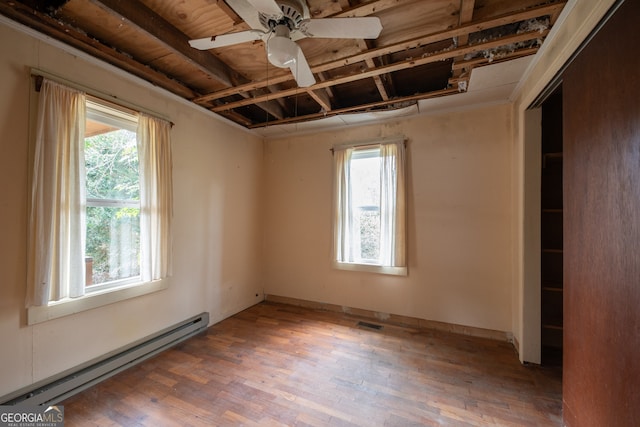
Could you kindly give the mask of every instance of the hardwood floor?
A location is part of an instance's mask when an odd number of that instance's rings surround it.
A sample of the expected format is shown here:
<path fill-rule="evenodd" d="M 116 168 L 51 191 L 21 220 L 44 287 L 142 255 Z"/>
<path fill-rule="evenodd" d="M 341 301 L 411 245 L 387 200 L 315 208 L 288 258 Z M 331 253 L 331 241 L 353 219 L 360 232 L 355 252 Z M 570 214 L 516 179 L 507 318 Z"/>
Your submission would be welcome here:
<path fill-rule="evenodd" d="M 316 311 L 282 304 L 262 303 L 209 328 L 206 332 L 63 402 L 66 426 L 270 426 L 484 426 L 488 425 L 527 426 L 561 426 L 561 375 L 559 370 L 521 365 L 510 343 L 429 330 L 419 330 L 388 325 L 379 330 L 357 325 L 358 321 L 373 322 L 344 314 Z"/>

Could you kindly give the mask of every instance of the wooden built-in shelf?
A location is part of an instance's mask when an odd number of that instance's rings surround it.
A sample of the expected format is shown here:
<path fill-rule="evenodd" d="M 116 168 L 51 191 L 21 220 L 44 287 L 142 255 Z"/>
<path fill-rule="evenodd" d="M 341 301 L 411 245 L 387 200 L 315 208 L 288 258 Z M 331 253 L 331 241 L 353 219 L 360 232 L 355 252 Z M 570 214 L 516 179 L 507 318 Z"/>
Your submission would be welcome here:
<path fill-rule="evenodd" d="M 541 286 L 540 290 L 541 302 L 541 324 L 542 364 L 562 365 L 563 327 L 563 300 L 564 296 L 563 287 L 563 229 L 566 219 L 563 212 L 563 178 L 562 103 L 561 93 L 555 93 L 542 105 L 542 138 L 541 201 Z"/>

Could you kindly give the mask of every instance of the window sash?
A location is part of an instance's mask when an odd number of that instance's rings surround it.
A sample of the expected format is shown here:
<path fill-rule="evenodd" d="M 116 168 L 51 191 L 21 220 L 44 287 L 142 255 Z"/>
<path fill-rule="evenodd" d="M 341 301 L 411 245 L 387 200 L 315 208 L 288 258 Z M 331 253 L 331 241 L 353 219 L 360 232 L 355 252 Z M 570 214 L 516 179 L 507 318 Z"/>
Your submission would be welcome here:
<path fill-rule="evenodd" d="M 89 207 L 114 207 L 118 208 L 121 207 L 140 208 L 140 200 L 111 199 L 86 198 L 86 205 Z"/>
<path fill-rule="evenodd" d="M 124 129 L 133 132 L 137 131 L 138 116 L 134 113 L 124 110 L 124 107 L 116 106 L 96 98 L 87 97 L 86 104 L 86 117 L 89 119 L 118 128 Z"/>
<path fill-rule="evenodd" d="M 137 114 L 122 107 L 96 98 L 87 97 L 86 103 L 87 107 L 87 119 L 110 126 L 116 129 L 122 129 L 133 132 L 137 134 L 138 118 Z M 85 283 L 85 294 L 112 290 L 141 282 L 141 276 L 138 272 L 136 275 L 119 279 L 110 280 L 94 284 L 89 284 Z M 134 208 L 140 210 L 140 201 L 131 199 L 97 198 L 86 198 L 86 208 Z M 140 182 L 144 179 L 141 175 L 139 169 L 138 173 Z M 85 248 L 85 257 L 88 257 L 87 248 Z M 139 256 L 140 248 L 139 246 L 136 249 Z M 142 259 L 139 262 L 143 263 L 146 261 Z M 123 267 L 119 263 L 118 268 Z"/>

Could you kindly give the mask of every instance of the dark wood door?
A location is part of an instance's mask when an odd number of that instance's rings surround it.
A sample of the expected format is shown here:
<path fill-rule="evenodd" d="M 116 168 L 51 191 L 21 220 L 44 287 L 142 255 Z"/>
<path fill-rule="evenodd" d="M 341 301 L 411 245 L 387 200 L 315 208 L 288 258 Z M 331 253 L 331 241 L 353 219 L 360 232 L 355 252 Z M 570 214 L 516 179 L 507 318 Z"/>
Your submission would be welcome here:
<path fill-rule="evenodd" d="M 640 59 L 638 43 L 640 16 L 640 0 L 627 0 L 596 35 L 570 66 L 563 77 L 564 203 L 564 295 L 563 407 L 565 422 L 568 426 L 640 426 Z"/>

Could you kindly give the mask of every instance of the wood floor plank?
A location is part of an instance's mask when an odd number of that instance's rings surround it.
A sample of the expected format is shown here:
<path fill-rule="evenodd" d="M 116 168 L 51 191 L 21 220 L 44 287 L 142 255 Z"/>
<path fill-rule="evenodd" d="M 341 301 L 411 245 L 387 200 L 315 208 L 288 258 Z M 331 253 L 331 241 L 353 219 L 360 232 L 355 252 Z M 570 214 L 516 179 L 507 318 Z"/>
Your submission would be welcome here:
<path fill-rule="evenodd" d="M 273 303 L 263 303 L 242 312 L 211 327 L 205 332 L 139 365 L 133 367 L 63 402 L 66 426 L 367 426 L 561 426 L 561 375 L 560 370 L 521 365 L 510 343 L 431 330 L 384 324 L 380 331 L 358 325 L 359 318 L 344 313 L 326 312 Z"/>

